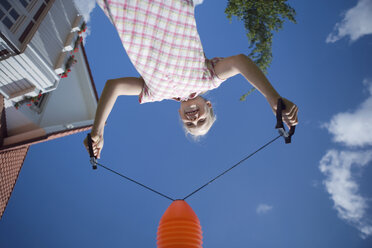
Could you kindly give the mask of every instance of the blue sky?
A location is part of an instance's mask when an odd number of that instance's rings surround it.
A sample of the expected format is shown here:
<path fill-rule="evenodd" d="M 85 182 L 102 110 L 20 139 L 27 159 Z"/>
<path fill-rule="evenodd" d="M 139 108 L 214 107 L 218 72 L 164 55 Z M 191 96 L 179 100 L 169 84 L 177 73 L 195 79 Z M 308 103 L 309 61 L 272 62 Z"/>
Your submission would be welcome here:
<path fill-rule="evenodd" d="M 299 124 L 291 146 L 279 140 L 203 190 L 190 198 L 188 202 L 200 219 L 204 237 L 204 247 L 343 247 L 366 248 L 372 245 L 371 177 L 372 173 L 372 34 L 372 0 L 346 1 L 289 1 L 297 12 L 298 24 L 286 23 L 283 30 L 275 35 L 273 46 L 273 60 L 268 77 L 280 94 L 299 105 Z M 155 247 L 157 225 L 163 213 L 171 202 L 101 169 L 93 171 L 82 143 L 86 133 L 31 146 L 8 206 L 0 222 L 0 247 Z M 139 105 L 136 97 L 120 97 L 109 118 L 105 132 L 105 143 L 100 162 L 175 198 L 183 197 L 277 135 L 274 129 L 275 118 L 265 100 L 257 91 L 241 103 L 238 98 L 251 87 L 241 75 L 230 79 L 208 95 L 215 107 L 217 121 L 208 135 L 199 142 L 185 138 L 177 113 L 179 103 L 172 101 Z M 90 34 L 87 39 L 86 48 L 97 89 L 100 95 L 107 79 L 138 75 L 128 58 L 114 29 L 98 7 L 93 10 L 90 20 Z M 248 43 L 242 23 L 234 19 L 230 25 L 224 13 L 227 0 L 206 0 L 195 8 L 197 25 L 207 57 L 225 57 L 248 52 Z"/>

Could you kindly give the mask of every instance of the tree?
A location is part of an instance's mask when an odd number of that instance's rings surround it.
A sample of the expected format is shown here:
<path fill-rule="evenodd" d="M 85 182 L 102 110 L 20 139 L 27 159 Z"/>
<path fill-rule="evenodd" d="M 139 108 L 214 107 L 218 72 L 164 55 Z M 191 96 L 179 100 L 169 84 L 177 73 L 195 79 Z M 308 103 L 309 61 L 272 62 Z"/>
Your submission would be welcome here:
<path fill-rule="evenodd" d="M 228 19 L 231 21 L 232 16 L 236 16 L 239 20 L 243 20 L 249 41 L 249 49 L 251 49 L 249 56 L 266 75 L 267 70 L 272 61 L 272 45 L 273 31 L 279 32 L 287 18 L 294 23 L 296 23 L 295 17 L 296 13 L 292 7 L 287 4 L 287 0 L 228 0 L 228 4 L 225 10 Z M 247 93 L 243 95 L 240 99 L 242 101 L 255 89 L 253 88 Z"/>

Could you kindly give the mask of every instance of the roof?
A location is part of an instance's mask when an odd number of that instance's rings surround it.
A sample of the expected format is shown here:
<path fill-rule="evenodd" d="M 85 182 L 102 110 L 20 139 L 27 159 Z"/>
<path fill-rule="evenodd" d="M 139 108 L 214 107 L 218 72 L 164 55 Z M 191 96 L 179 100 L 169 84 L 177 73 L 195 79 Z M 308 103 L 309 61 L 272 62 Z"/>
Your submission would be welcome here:
<path fill-rule="evenodd" d="M 23 144 L 19 144 L 15 146 L 1 150 L 0 151 L 0 218 L 1 218 L 9 200 L 21 169 L 29 148 L 31 145 L 70 135 L 92 129 L 91 126 L 85 126 L 87 127 L 78 128 L 61 132 L 57 132 L 36 140 L 24 142 Z"/>
<path fill-rule="evenodd" d="M 0 152 L 0 164 L 1 162 L 0 171 L 0 218 L 1 218 L 9 200 L 14 187 L 21 169 L 29 148 L 29 146 L 25 146 L 8 151 Z"/>

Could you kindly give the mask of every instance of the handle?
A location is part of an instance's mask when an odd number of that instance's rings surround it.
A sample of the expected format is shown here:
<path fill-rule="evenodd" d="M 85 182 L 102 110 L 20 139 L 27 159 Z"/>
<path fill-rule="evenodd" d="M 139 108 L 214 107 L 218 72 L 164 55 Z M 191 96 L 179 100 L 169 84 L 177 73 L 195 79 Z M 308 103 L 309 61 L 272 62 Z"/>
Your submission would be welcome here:
<path fill-rule="evenodd" d="M 95 170 L 97 169 L 97 157 L 94 155 L 92 141 L 91 135 L 90 132 L 87 136 L 88 145 L 89 149 L 90 158 L 90 162 L 92 165 L 92 169 Z"/>
<path fill-rule="evenodd" d="M 282 109 L 283 111 L 286 107 L 282 99 L 280 98 L 279 97 L 278 101 L 276 113 L 277 124 L 276 124 L 275 128 L 278 129 L 279 134 L 284 137 L 285 141 L 286 145 L 287 144 L 291 143 L 291 137 L 294 135 L 295 131 L 295 126 L 291 126 L 289 132 L 286 131 L 283 123 L 282 114 Z"/>

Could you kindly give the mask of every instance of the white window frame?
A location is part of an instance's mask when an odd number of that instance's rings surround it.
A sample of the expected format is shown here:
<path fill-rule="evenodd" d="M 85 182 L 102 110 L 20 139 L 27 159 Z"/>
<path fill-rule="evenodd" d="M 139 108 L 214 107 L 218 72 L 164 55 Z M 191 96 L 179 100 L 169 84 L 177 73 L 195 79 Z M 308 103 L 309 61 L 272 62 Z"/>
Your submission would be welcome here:
<path fill-rule="evenodd" d="M 26 9 L 28 8 L 30 4 L 33 0 L 18 0 L 18 3 L 19 1 L 21 5 Z M 23 6 L 25 5 L 21 2 L 25 2 L 26 4 L 26 6 Z"/>
<path fill-rule="evenodd" d="M 7 1 L 10 6 L 11 7 L 7 10 L 5 9 L 3 5 L 0 4 L 0 10 L 5 14 L 1 19 L 2 24 L 8 28 L 10 30 L 21 16 L 20 12 L 15 8 L 14 4 L 12 4 L 8 1 L 10 0 L 4 0 Z M 11 27 L 9 27 L 2 21 L 6 18 L 9 18 L 12 23 Z M 17 19 L 13 19 L 15 18 L 10 14 L 11 11 L 15 11 L 16 12 L 18 16 Z"/>

